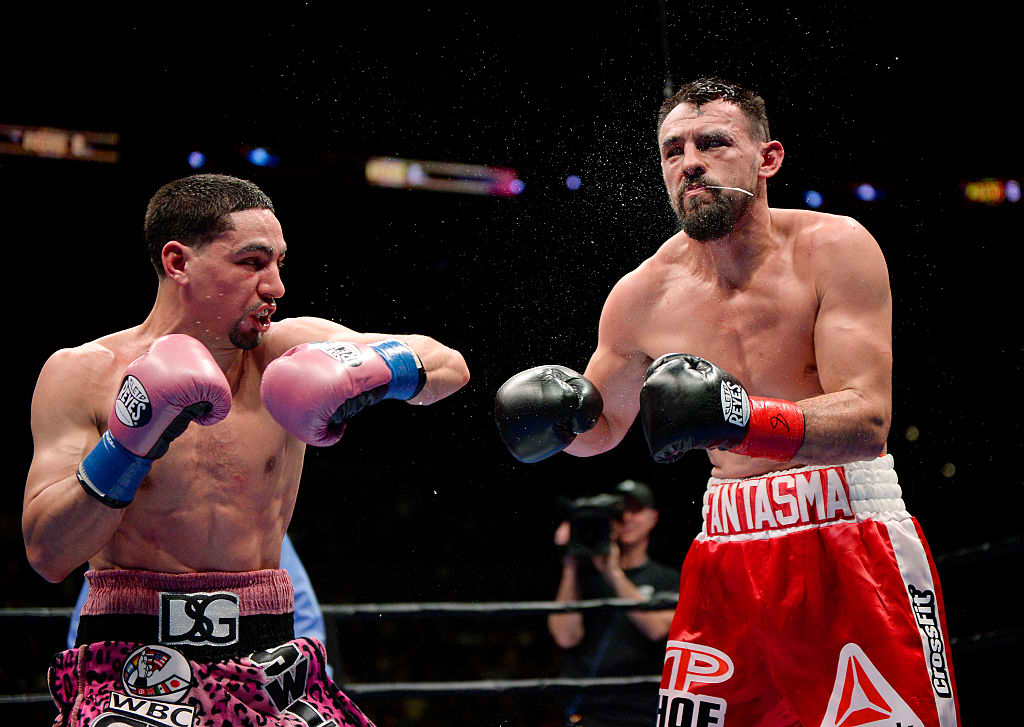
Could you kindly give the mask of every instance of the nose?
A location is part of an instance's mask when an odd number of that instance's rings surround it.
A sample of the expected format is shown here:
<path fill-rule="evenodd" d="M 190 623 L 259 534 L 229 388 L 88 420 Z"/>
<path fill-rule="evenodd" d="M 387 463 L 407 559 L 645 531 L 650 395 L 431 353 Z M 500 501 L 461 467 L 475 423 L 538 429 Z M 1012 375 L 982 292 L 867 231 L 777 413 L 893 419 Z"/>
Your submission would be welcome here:
<path fill-rule="evenodd" d="M 261 280 L 258 291 L 261 297 L 276 299 L 283 297 L 285 289 L 281 276 L 280 271 L 276 265 L 269 265 L 266 273 Z"/>
<path fill-rule="evenodd" d="M 682 173 L 688 179 L 693 179 L 698 178 L 707 172 L 707 168 L 699 152 L 688 144 L 683 153 L 682 166 Z"/>

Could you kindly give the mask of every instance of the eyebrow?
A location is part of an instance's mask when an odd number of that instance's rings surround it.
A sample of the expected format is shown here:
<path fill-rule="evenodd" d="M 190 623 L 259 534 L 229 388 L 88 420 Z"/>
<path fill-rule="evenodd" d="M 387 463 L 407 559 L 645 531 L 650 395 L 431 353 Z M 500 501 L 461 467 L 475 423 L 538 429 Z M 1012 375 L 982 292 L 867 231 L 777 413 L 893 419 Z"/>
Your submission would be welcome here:
<path fill-rule="evenodd" d="M 710 131 L 699 132 L 697 135 L 698 140 L 723 140 L 732 141 L 732 135 L 723 130 L 708 130 Z"/>
<path fill-rule="evenodd" d="M 269 257 L 273 257 L 275 250 L 273 247 L 265 243 L 250 243 L 236 250 L 231 254 L 236 255 L 241 255 L 249 253 L 258 252 L 265 254 Z M 281 250 L 280 257 L 284 257 L 287 252 L 287 248 L 286 247 Z"/>
<path fill-rule="evenodd" d="M 724 140 L 732 142 L 733 138 L 731 134 L 724 130 L 709 130 L 697 132 L 696 137 L 698 141 L 703 140 Z M 661 147 L 663 150 L 685 139 L 682 135 L 676 135 L 668 137 L 662 142 Z"/>

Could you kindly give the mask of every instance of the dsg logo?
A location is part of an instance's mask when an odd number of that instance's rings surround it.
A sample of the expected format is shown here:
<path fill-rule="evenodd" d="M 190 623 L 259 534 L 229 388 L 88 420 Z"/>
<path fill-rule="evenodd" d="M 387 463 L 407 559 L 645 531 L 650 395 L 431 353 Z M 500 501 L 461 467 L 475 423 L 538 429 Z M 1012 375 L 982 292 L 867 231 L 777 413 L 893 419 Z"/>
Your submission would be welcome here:
<path fill-rule="evenodd" d="M 228 592 L 183 594 L 179 593 L 160 593 L 159 642 L 167 644 L 212 645 L 229 645 L 238 642 L 238 625 L 239 611 L 237 594 Z"/>
<path fill-rule="evenodd" d="M 658 727 L 717 727 L 723 724 L 727 705 L 724 699 L 690 693 L 690 686 L 696 683 L 710 684 L 724 682 L 734 674 L 734 666 L 730 657 L 720 650 L 699 644 L 677 641 L 668 641 L 661 685 L 658 718 Z"/>

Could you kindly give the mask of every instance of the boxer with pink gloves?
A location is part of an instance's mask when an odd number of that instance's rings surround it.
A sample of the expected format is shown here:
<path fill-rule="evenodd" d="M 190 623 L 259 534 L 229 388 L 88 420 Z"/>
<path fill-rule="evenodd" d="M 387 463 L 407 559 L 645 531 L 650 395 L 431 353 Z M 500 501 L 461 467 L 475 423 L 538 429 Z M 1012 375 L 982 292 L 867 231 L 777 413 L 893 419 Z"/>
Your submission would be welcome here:
<path fill-rule="evenodd" d="M 388 398 L 406 400 L 418 395 L 426 381 L 424 369 L 415 354 L 405 345 L 392 339 L 367 345 L 343 342 L 323 342 L 302 344 L 291 349 L 267 367 L 261 387 L 261 397 L 265 406 L 282 427 L 307 444 L 323 447 L 336 443 L 343 435 L 347 420 L 366 407 Z"/>
<path fill-rule="evenodd" d="M 427 336 L 363 333 L 315 316 L 273 321 L 284 287 L 281 270 L 288 247 L 270 199 L 250 181 L 203 173 L 169 183 L 157 191 L 147 207 L 144 237 L 159 281 L 154 306 L 141 324 L 51 355 L 38 377 L 32 403 L 33 458 L 26 484 L 22 521 L 27 560 L 46 579 L 56 583 L 88 561 L 89 596 L 82 607 L 75 646 L 52 659 L 48 681 L 61 725 L 139 724 L 144 716 L 167 724 L 270 725 L 323 724 L 365 727 L 371 722 L 328 677 L 325 646 L 315 639 L 294 637 L 294 584 L 279 562 L 299 486 L 306 445 L 325 446 L 337 443 L 352 415 L 386 398 L 431 405 L 465 386 L 470 374 L 460 353 Z"/>
<path fill-rule="evenodd" d="M 111 507 L 122 508 L 131 503 L 141 482 L 150 471 L 153 461 L 166 453 L 169 445 L 193 420 L 204 426 L 215 424 L 227 417 L 231 406 L 231 393 L 227 380 L 206 348 L 194 338 L 180 334 L 171 334 L 156 340 L 148 352 L 131 363 L 126 370 L 109 419 L 109 428 L 78 467 L 77 477 L 84 490 Z"/>

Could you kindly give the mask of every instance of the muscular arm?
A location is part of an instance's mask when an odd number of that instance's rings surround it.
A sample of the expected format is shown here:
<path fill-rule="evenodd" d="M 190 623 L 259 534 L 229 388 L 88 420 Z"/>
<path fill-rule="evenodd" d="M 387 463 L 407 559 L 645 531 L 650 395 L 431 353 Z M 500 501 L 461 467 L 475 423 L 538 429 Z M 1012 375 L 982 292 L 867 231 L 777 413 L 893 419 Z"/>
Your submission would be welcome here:
<path fill-rule="evenodd" d="M 75 475 L 79 463 L 98 441 L 100 437 L 90 394 L 112 398 L 114 392 L 95 392 L 89 373 L 107 364 L 102 354 L 77 350 L 64 350 L 56 353 L 47 361 L 39 377 L 32 401 L 31 424 L 34 442 L 34 451 L 24 494 L 22 525 L 27 557 L 33 568 L 49 582 L 59 582 L 108 543 L 119 526 L 125 511 L 107 507 L 83 491 Z"/>
<path fill-rule="evenodd" d="M 845 220 L 842 235 L 811 251 L 811 260 L 818 290 L 819 310 L 814 330 L 814 344 L 820 382 L 825 394 L 798 402 L 805 415 L 805 438 L 795 458 L 808 464 L 869 459 L 883 453 L 891 419 L 891 373 L 892 363 L 891 328 L 892 306 L 887 267 L 877 243 L 865 229 L 851 220 Z"/>
<path fill-rule="evenodd" d="M 651 359 L 633 344 L 631 333 L 635 326 L 630 307 L 635 306 L 640 290 L 636 271 L 620 280 L 609 295 L 601 314 L 597 347 L 588 364 L 584 376 L 596 385 L 601 392 L 604 403 L 603 413 L 593 429 L 578 436 L 565 451 L 575 456 L 591 456 L 612 449 L 625 437 L 639 410 L 639 392 Z"/>
<path fill-rule="evenodd" d="M 421 392 L 408 402 L 414 404 L 431 404 L 452 394 L 468 383 L 470 375 L 463 356 L 456 350 L 448 347 L 429 337 L 421 335 L 400 335 L 360 333 L 334 322 L 312 317 L 301 317 L 278 322 L 267 340 L 269 356 L 266 364 L 294 346 L 304 343 L 332 340 L 359 343 L 371 343 L 387 339 L 400 341 L 414 351 L 422 364 L 427 376 L 426 384 Z"/>

